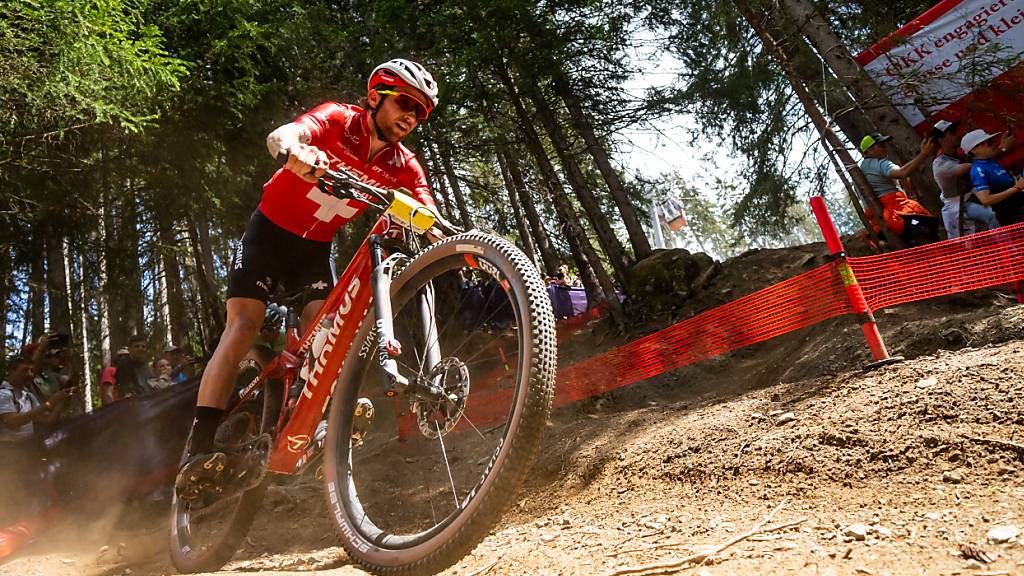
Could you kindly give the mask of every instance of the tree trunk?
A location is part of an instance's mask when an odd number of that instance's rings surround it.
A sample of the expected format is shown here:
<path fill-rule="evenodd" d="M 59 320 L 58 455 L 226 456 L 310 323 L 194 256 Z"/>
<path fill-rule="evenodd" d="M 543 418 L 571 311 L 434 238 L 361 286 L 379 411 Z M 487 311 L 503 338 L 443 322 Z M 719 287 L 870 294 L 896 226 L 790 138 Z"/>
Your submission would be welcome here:
<path fill-rule="evenodd" d="M 514 187 L 518 193 L 520 202 L 524 212 L 545 269 L 549 276 L 554 276 L 557 272 L 559 265 L 559 257 L 551 241 L 533 197 L 527 187 L 517 158 L 512 153 L 503 136 L 499 135 L 497 139 L 498 153 L 506 158 L 506 165 Z"/>
<path fill-rule="evenodd" d="M 566 227 L 566 236 L 578 243 L 581 260 L 588 262 L 592 268 L 602 289 L 595 292 L 592 296 L 607 303 L 612 320 L 620 331 L 625 331 L 625 315 L 611 279 L 603 267 L 594 249 L 579 223 L 578 218 L 562 188 L 556 172 L 545 152 L 539 135 L 536 131 L 503 62 L 499 62 L 495 70 L 501 78 L 511 100 L 525 137 L 526 143 L 549 187 L 556 210 Z"/>
<path fill-rule="evenodd" d="M 154 289 L 153 308 L 154 306 L 154 329 L 159 330 L 160 342 L 165 346 L 171 344 L 174 340 L 172 335 L 170 326 L 171 322 L 170 313 L 167 297 L 167 283 L 160 256 L 154 255 L 153 261 Z"/>
<path fill-rule="evenodd" d="M 110 309 L 110 292 L 108 264 L 108 258 L 111 248 L 109 236 L 111 214 L 109 208 L 109 199 L 106 184 L 106 172 L 104 172 L 104 188 L 101 192 L 100 203 L 100 217 L 98 221 L 98 236 L 97 241 L 99 246 L 98 265 L 98 276 L 99 300 L 98 305 L 100 328 L 100 346 L 102 360 L 104 367 L 112 365 Z"/>
<path fill-rule="evenodd" d="M 116 261 L 121 282 L 116 300 L 121 306 L 120 322 L 124 325 L 121 331 L 125 341 L 132 335 L 145 335 L 145 313 L 144 290 L 142 284 L 141 257 L 140 249 L 141 241 L 138 227 L 139 217 L 139 207 L 131 182 L 127 182 L 127 194 L 122 206 L 118 238 L 117 241 L 119 257 Z"/>
<path fill-rule="evenodd" d="M 44 244 L 42 226 L 38 223 L 33 226 L 30 250 L 29 298 L 31 310 L 31 332 L 29 340 L 35 342 L 42 336 L 46 329 L 45 303 L 46 299 L 46 286 L 44 256 Z"/>
<path fill-rule="evenodd" d="M 9 300 L 13 283 L 10 279 L 13 271 L 14 254 L 12 250 L 8 248 L 3 248 L 2 253 L 3 258 L 0 261 L 0 277 L 6 280 L 0 283 L 0 351 L 6 359 L 7 353 L 8 324 L 7 320 L 9 308 Z"/>
<path fill-rule="evenodd" d="M 757 17 L 745 0 L 734 0 L 735 5 L 747 20 L 766 48 L 776 60 L 818 132 L 821 138 L 821 143 L 827 154 L 836 154 L 847 167 L 863 198 L 870 206 L 882 230 L 890 244 L 898 248 L 904 247 L 899 237 L 891 232 L 884 221 L 881 203 L 875 195 L 872 187 L 843 144 L 829 127 L 827 122 L 794 70 L 784 52 Z M 856 203 L 857 199 L 849 189 L 852 202 Z"/>
<path fill-rule="evenodd" d="M 169 343 L 180 346 L 185 342 L 187 330 L 187 316 L 182 293 L 182 281 L 180 265 L 178 261 L 176 248 L 178 241 L 173 223 L 161 218 L 158 222 L 160 265 L 163 273 L 162 277 L 166 308 L 169 323 L 168 330 Z"/>
<path fill-rule="evenodd" d="M 620 284 L 628 289 L 630 281 L 630 270 L 631 262 L 611 227 L 609 222 L 587 182 L 569 147 L 567 140 L 548 103 L 532 84 L 525 88 L 527 95 L 533 102 L 543 125 L 562 164 L 571 187 L 594 228 L 599 242 L 606 254 Z"/>
<path fill-rule="evenodd" d="M 784 52 L 794 70 L 821 110 L 851 142 L 858 143 L 861 137 L 874 129 L 873 124 L 857 106 L 850 94 L 818 56 L 791 20 L 782 11 L 775 11 L 771 16 L 762 20 L 762 24 Z"/>
<path fill-rule="evenodd" d="M 632 202 L 628 196 L 619 176 L 611 164 L 608 153 L 595 134 L 592 123 L 586 114 L 578 98 L 566 79 L 564 72 L 560 70 L 554 75 L 554 86 L 560 97 L 566 106 L 575 128 L 585 141 L 588 150 L 599 170 L 619 211 L 628 234 L 636 260 L 643 260 L 651 254 L 651 246 Z"/>
<path fill-rule="evenodd" d="M 496 156 L 501 174 L 505 185 L 510 204 L 512 208 L 516 227 L 525 252 L 536 267 L 538 265 L 537 252 L 523 214 L 523 210 L 519 198 L 519 194 L 512 181 L 504 155 L 498 149 Z"/>
<path fill-rule="evenodd" d="M 204 314 L 205 334 L 210 338 L 223 332 L 226 319 L 224 310 L 220 301 L 213 277 L 212 252 L 210 246 L 208 228 L 208 220 L 204 219 L 205 212 L 198 217 L 203 221 L 191 223 L 190 240 L 201 305 Z"/>
<path fill-rule="evenodd" d="M 460 218 L 461 223 L 466 230 L 474 228 L 467 204 L 466 199 L 456 173 L 449 154 L 445 151 L 441 151 L 439 146 L 435 146 L 431 151 L 436 152 L 446 174 L 449 186 L 454 195 Z"/>
<path fill-rule="evenodd" d="M 47 232 L 45 241 L 46 249 L 46 261 L 49 320 L 49 330 L 71 334 L 71 316 L 65 264 L 63 239 L 56 226 L 50 225 L 45 228 Z"/>
<path fill-rule="evenodd" d="M 449 192 L 445 182 L 443 169 L 440 165 L 436 148 L 429 140 L 425 145 L 429 152 L 427 159 L 427 163 L 430 167 L 429 176 L 433 184 L 433 191 L 436 201 L 439 197 L 443 204 L 438 207 L 443 207 L 443 216 L 449 220 L 454 220 L 455 211 L 452 205 Z"/>
<path fill-rule="evenodd" d="M 92 413 L 92 372 L 90 362 L 88 330 L 88 317 L 87 313 L 88 303 L 86 285 L 88 276 L 85 269 L 85 262 L 79 250 L 76 254 L 76 262 L 79 273 L 79 289 L 78 294 L 79 306 L 78 311 L 80 322 L 80 337 L 82 357 L 82 383 L 85 388 L 82 397 L 84 412 Z"/>
<path fill-rule="evenodd" d="M 814 7 L 809 0 L 779 0 L 779 4 L 791 18 L 842 83 L 846 86 L 865 114 L 874 124 L 878 130 L 893 137 L 892 147 L 899 161 L 905 163 L 917 155 L 920 138 L 914 129 L 892 104 L 890 99 L 870 77 L 861 68 L 826 20 Z M 923 204 L 936 215 L 941 211 L 938 190 L 931 173 L 931 167 L 927 164 L 911 178 Z"/>

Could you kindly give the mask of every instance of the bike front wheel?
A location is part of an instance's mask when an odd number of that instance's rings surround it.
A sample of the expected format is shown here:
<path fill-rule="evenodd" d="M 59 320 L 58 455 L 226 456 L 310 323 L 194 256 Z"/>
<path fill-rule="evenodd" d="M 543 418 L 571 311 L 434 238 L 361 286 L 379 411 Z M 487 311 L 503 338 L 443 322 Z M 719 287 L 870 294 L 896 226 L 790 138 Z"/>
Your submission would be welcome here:
<path fill-rule="evenodd" d="M 526 256 L 509 242 L 476 231 L 444 239 L 411 260 L 393 281 L 391 295 L 395 337 L 402 349 L 397 359 L 400 374 L 411 381 L 444 390 L 446 400 L 411 390 L 389 397 L 382 384 L 373 312 L 367 316 L 344 364 L 330 412 L 325 457 L 325 476 L 328 501 L 345 550 L 356 563 L 379 574 L 432 574 L 457 562 L 486 536 L 513 499 L 536 455 L 550 411 L 556 368 L 556 343 L 553 313 L 543 280 Z M 373 404 L 372 419 L 366 418 L 366 398 Z"/>

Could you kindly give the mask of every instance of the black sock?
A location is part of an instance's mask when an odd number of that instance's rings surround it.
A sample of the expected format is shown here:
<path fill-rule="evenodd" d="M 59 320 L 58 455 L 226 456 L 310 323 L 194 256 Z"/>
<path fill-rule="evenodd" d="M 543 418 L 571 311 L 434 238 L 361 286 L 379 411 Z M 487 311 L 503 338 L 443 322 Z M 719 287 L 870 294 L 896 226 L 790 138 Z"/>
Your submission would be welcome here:
<path fill-rule="evenodd" d="M 200 453 L 214 452 L 214 442 L 216 431 L 225 411 L 222 409 L 204 406 L 198 406 L 196 409 L 195 418 L 193 422 L 188 451 L 190 457 Z"/>

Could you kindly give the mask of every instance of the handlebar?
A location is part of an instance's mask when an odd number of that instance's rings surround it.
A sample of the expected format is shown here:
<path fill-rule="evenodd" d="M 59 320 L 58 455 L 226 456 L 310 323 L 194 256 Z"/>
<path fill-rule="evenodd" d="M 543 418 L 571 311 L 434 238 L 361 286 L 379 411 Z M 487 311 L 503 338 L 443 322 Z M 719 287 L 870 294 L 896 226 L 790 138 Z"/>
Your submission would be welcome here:
<path fill-rule="evenodd" d="M 435 218 L 433 226 L 440 234 L 433 233 L 437 236 L 450 236 L 462 232 L 463 230 L 444 219 L 435 209 L 429 208 L 412 198 L 408 192 L 401 189 L 393 190 L 377 187 L 362 181 L 353 172 L 340 167 L 336 170 L 327 169 L 317 182 L 318 188 L 324 193 L 338 198 L 358 200 L 382 212 L 387 212 L 396 202 L 399 192 L 409 200 L 422 205 L 415 210 L 425 209 L 430 211 Z M 281 152 L 277 158 L 282 165 L 287 159 L 287 152 Z"/>

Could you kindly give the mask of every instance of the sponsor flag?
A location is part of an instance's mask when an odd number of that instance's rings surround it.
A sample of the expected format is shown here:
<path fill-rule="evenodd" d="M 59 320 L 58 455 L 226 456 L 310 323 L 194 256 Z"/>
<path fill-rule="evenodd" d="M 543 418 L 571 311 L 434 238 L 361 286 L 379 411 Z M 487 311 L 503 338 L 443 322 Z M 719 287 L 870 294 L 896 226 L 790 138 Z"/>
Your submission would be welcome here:
<path fill-rule="evenodd" d="M 928 133 L 935 121 L 962 119 L 970 128 L 982 128 L 990 132 L 1006 130 L 1008 122 L 1024 128 L 1024 0 L 944 0 L 922 15 L 857 56 L 856 60 L 873 79 L 886 91 L 901 114 L 922 134 Z M 1024 159 L 1024 149 L 1019 147 L 1014 155 L 1006 159 L 1012 162 Z"/>

